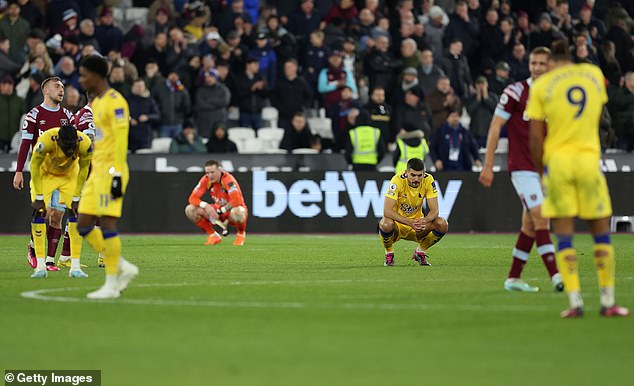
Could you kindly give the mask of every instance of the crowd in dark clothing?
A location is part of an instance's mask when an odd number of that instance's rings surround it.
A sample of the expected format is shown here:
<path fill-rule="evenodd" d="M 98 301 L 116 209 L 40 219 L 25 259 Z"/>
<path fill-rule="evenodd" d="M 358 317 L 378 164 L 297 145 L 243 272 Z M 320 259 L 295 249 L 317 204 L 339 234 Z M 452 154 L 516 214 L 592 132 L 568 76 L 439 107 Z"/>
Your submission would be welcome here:
<path fill-rule="evenodd" d="M 608 80 L 610 126 L 602 130 L 602 145 L 631 151 L 634 146 L 634 2 L 607 0 L 467 0 L 194 0 L 132 0 L 130 6 L 147 9 L 147 17 L 132 24 L 120 17 L 124 8 L 109 8 L 104 0 L 10 0 L 0 3 L 0 8 L 0 78 L 4 83 L 0 116 L 7 121 L 0 131 L 0 144 L 6 152 L 19 123 L 14 122 L 16 106 L 22 106 L 24 112 L 42 101 L 39 85 L 47 76 L 58 75 L 67 87 L 82 91 L 78 81 L 78 66 L 84 56 L 98 54 L 108 57 L 112 65 L 109 82 L 129 100 L 131 114 L 130 151 L 151 147 L 153 137 L 171 137 L 183 143 L 185 151 L 236 152 L 236 147 L 227 137 L 228 126 L 252 127 L 256 131 L 269 123 L 262 118 L 262 108 L 273 105 L 278 111 L 277 125 L 286 131 L 280 147 L 289 151 L 316 143 L 306 120 L 322 108 L 331 124 L 331 134 L 324 138 L 323 148 L 345 152 L 349 130 L 358 125 L 351 114 L 367 111 L 370 125 L 379 129 L 387 149 L 394 150 L 399 133 L 422 131 L 433 155 L 440 150 L 431 145 L 436 132 L 447 127 L 450 113 L 457 112 L 476 147 L 484 147 L 490 120 L 501 92 L 511 83 L 528 77 L 528 56 L 533 48 L 568 39 L 575 62 L 589 62 L 600 66 Z M 305 119 L 301 131 L 292 124 L 299 111 Z M 193 146 L 193 138 L 199 138 L 206 146 Z M 194 129 L 195 135 L 183 135 L 184 129 Z"/>

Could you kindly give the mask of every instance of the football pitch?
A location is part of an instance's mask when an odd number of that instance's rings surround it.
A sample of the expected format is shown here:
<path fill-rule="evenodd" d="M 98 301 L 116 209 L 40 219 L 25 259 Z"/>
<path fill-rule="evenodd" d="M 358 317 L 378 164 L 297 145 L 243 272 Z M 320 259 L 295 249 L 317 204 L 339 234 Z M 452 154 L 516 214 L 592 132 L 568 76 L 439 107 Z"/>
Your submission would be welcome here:
<path fill-rule="evenodd" d="M 0 363 L 4 369 L 101 369 L 102 385 L 365 385 L 631 385 L 634 372 L 634 318 L 608 319 L 598 317 L 598 291 L 589 235 L 574 237 L 581 260 L 581 282 L 586 304 L 586 317 L 578 320 L 561 320 L 558 315 L 567 305 L 565 294 L 554 293 L 541 260 L 534 249 L 522 277 L 543 289 L 538 293 L 508 293 L 501 288 L 509 266 L 515 235 L 448 235 L 429 251 L 432 267 L 420 267 L 410 260 L 415 244 L 403 240 L 395 245 L 396 267 L 383 267 L 383 251 L 376 235 L 249 235 L 244 247 L 234 247 L 232 235 L 216 246 L 203 246 L 204 236 L 123 236 L 123 251 L 126 258 L 140 267 L 140 275 L 117 301 L 88 301 L 84 295 L 103 283 L 103 270 L 96 267 L 95 253 L 84 243 L 83 260 L 89 279 L 68 279 L 67 271 L 51 272 L 46 280 L 29 279 L 31 271 L 25 259 L 27 236 L 0 236 Z M 617 256 L 617 303 L 634 308 L 634 236 L 613 235 Z"/>

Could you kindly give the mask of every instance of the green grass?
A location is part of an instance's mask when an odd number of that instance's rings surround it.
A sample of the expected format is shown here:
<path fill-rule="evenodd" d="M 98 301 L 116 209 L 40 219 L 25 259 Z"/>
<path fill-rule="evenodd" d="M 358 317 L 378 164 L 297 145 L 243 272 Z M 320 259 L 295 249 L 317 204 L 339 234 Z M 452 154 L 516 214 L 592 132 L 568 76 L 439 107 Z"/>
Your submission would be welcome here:
<path fill-rule="evenodd" d="M 515 385 L 631 385 L 634 365 L 634 318 L 606 319 L 598 317 L 598 295 L 589 236 L 576 236 L 575 243 L 582 256 L 581 274 L 587 314 L 582 320 L 559 320 L 558 313 L 568 305 L 565 295 L 552 292 L 546 271 L 534 251 L 523 277 L 543 289 L 538 294 L 508 293 L 501 288 L 510 264 L 509 254 L 515 239 L 512 235 L 449 235 L 430 250 L 432 267 L 418 267 L 409 258 L 415 245 L 406 241 L 396 243 L 397 267 L 383 267 L 382 250 L 377 236 L 249 236 L 245 247 L 233 247 L 230 237 L 218 246 L 203 247 L 204 236 L 123 236 L 123 254 L 139 266 L 142 272 L 118 302 L 84 302 L 85 294 L 103 284 L 103 270 L 96 269 L 94 254 L 85 244 L 84 255 L 90 279 L 69 279 L 65 272 L 51 273 L 46 280 L 30 280 L 25 254 L 26 237 L 0 236 L 0 365 L 6 369 L 101 369 L 103 385 Z M 617 300 L 624 305 L 634 306 L 634 237 L 616 234 L 613 238 L 617 251 Z M 79 302 L 42 301 L 20 297 L 25 290 L 77 288 L 45 294 Z"/>

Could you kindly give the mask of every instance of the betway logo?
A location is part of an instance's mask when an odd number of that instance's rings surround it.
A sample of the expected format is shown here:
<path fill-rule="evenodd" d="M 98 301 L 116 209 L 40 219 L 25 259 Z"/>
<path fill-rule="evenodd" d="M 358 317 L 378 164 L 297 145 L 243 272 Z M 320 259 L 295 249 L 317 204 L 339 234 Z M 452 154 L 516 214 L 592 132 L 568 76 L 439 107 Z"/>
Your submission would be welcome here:
<path fill-rule="evenodd" d="M 287 188 L 283 182 L 275 179 L 267 179 L 267 171 L 253 171 L 253 191 L 252 212 L 254 216 L 264 218 L 275 218 L 281 215 L 288 209 L 293 215 L 303 218 L 310 218 L 318 216 L 323 210 L 328 217 L 335 218 L 346 217 L 349 213 L 349 208 L 340 203 L 340 193 L 347 193 L 355 217 L 362 218 L 368 217 L 370 209 L 372 215 L 378 218 L 382 216 L 383 210 L 384 195 L 389 185 L 389 180 L 384 180 L 379 191 L 377 180 L 367 180 L 361 190 L 355 173 L 348 171 L 339 173 L 334 171 L 324 172 L 324 177 L 320 182 L 304 179 L 297 180 Z M 448 219 L 463 182 L 459 180 L 450 180 L 444 193 L 437 185 L 440 216 Z M 268 202 L 269 193 L 272 197 L 272 202 Z"/>

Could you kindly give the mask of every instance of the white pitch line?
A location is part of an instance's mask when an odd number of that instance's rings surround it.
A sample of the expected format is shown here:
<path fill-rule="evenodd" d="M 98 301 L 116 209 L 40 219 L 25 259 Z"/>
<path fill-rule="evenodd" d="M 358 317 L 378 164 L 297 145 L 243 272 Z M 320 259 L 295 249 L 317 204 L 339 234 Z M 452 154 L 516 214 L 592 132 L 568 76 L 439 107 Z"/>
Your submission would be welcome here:
<path fill-rule="evenodd" d="M 93 300 L 85 298 L 48 295 L 57 292 L 69 292 L 89 289 L 85 287 L 64 287 L 62 288 L 44 289 L 22 292 L 21 296 L 32 300 L 78 303 L 123 304 L 165 306 L 186 306 L 219 308 L 300 309 L 307 308 L 361 310 L 396 310 L 407 311 L 454 310 L 478 312 L 483 311 L 515 311 L 524 312 L 549 311 L 550 307 L 542 306 L 510 305 L 483 306 L 475 304 L 459 304 L 389 303 L 318 303 L 292 302 L 257 302 L 198 300 L 139 299 L 132 299 L 128 298 L 103 300 Z M 137 287 L 163 287 L 197 285 L 195 284 L 141 284 Z"/>

